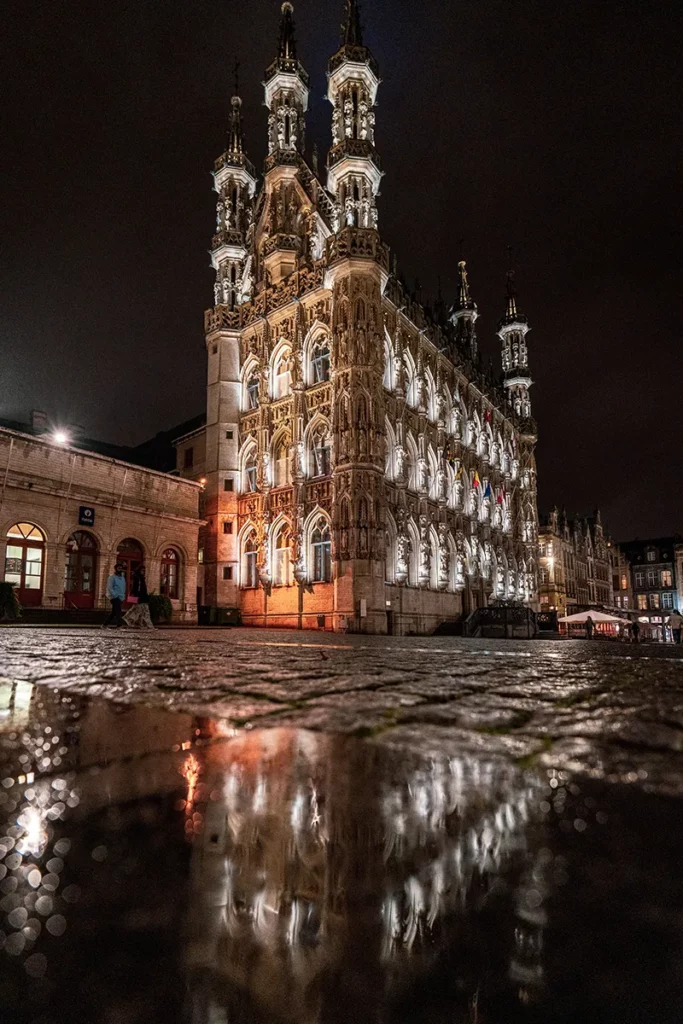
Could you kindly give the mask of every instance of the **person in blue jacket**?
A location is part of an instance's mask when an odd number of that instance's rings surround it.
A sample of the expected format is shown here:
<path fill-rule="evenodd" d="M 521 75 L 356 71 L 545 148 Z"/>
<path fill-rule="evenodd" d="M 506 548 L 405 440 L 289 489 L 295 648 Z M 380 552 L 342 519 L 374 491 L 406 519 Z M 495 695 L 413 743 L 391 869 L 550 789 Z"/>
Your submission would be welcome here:
<path fill-rule="evenodd" d="M 109 576 L 107 580 L 106 593 L 111 605 L 111 611 L 103 626 L 114 628 L 120 628 L 124 623 L 122 617 L 122 605 L 126 597 L 126 589 L 125 566 L 120 563 L 116 563 L 113 575 Z"/>

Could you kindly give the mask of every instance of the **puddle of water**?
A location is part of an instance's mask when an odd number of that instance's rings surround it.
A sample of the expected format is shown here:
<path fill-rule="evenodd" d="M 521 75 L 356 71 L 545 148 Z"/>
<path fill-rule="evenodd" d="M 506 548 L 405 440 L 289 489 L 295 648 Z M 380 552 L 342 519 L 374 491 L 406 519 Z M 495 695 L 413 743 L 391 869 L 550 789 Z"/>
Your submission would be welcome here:
<path fill-rule="evenodd" d="M 485 757 L 430 756 L 369 741 L 290 729 L 239 731 L 218 720 L 93 700 L 25 684 L 5 684 L 0 689 L 0 996 L 4 1019 L 21 1024 L 175 1024 L 348 1024 L 354 1022 L 449 1024 L 679 1021 L 683 988 L 683 883 L 680 878 L 683 815 L 678 801 L 554 772 L 524 772 Z"/>

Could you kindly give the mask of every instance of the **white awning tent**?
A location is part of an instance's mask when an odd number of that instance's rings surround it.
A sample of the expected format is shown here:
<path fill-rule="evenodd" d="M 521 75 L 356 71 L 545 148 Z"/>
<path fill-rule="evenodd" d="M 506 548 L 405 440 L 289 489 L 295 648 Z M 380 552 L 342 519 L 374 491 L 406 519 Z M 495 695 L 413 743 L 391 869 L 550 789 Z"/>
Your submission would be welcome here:
<path fill-rule="evenodd" d="M 590 617 L 595 625 L 602 624 L 614 625 L 621 624 L 630 624 L 630 620 L 622 618 L 595 610 L 588 610 L 559 618 L 558 622 L 581 625 L 585 625 L 586 621 Z"/>

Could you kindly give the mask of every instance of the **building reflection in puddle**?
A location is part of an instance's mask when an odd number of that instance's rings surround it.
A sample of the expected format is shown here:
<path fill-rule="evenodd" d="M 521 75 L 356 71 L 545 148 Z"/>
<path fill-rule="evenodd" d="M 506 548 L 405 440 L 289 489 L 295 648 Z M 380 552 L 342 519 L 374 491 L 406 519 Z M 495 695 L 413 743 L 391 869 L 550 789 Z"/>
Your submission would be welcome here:
<path fill-rule="evenodd" d="M 0 999 L 14 1019 L 88 1022 L 187 1021 L 193 1024 L 380 1021 L 485 1021 L 490 1007 L 511 1021 L 543 992 L 543 935 L 554 856 L 546 846 L 542 803 L 548 780 L 478 756 L 430 756 L 359 739 L 287 729 L 239 732 L 223 722 L 135 707 L 120 707 L 39 688 L 8 709 L 0 737 L 0 953 Z"/>
<path fill-rule="evenodd" d="M 452 997 L 475 1021 L 485 979 L 495 962 L 496 986 L 507 987 L 510 1000 L 529 1002 L 542 987 L 542 941 L 547 867 L 554 859 L 548 849 L 534 855 L 528 850 L 527 830 L 539 828 L 543 782 L 504 765 L 469 757 L 427 758 L 341 737 L 278 729 L 240 735 L 226 745 L 206 747 L 192 806 L 192 884 L 186 960 L 194 1002 L 194 1020 L 244 1019 L 300 1021 L 374 1019 L 426 982 L 443 990 L 443 1019 L 431 992 L 433 1020 L 452 1019 Z M 489 943 L 486 930 L 494 914 L 498 922 Z M 444 980 L 444 959 L 451 962 Z"/>

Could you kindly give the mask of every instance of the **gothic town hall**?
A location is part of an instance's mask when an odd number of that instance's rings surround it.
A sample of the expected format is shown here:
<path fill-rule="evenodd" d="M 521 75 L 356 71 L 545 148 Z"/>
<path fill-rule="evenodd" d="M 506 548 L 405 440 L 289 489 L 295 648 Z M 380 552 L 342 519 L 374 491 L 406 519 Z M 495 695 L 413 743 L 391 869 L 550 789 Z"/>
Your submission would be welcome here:
<path fill-rule="evenodd" d="M 202 582 L 205 604 L 240 608 L 244 624 L 402 634 L 427 633 L 477 607 L 499 600 L 535 604 L 537 597 L 536 427 L 530 409 L 526 317 L 520 313 L 511 272 L 498 332 L 502 350 L 502 378 L 484 369 L 476 346 L 477 308 L 461 261 L 457 294 L 439 316 L 428 312 L 404 289 L 381 233 L 376 204 L 382 173 L 375 137 L 379 68 L 363 40 L 357 0 L 347 0 L 342 44 L 327 65 L 333 139 L 324 176 L 304 155 L 309 77 L 297 55 L 292 4 L 283 3 L 277 54 L 265 73 L 268 152 L 261 182 L 243 147 L 241 98 L 232 98 L 227 150 L 216 162 L 217 226 L 211 248 L 216 277 L 214 306 L 205 313 L 208 371 L 207 426 L 186 442 L 202 446 L 205 488 Z"/>

